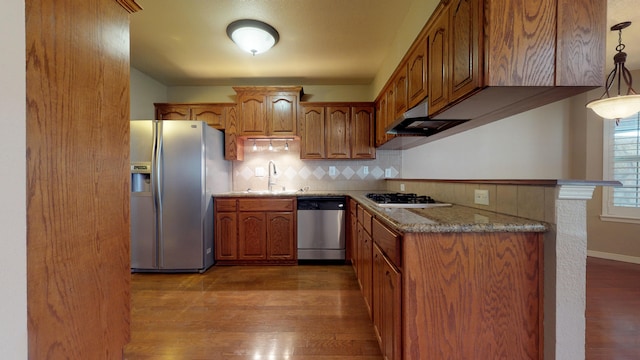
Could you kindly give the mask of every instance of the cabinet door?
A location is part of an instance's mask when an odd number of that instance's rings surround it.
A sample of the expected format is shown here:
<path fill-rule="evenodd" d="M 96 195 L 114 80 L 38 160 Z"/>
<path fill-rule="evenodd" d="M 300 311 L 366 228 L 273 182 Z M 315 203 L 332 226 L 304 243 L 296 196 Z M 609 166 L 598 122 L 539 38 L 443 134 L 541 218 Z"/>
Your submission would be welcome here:
<path fill-rule="evenodd" d="M 367 106 L 356 106 L 351 109 L 351 158 L 364 159 L 375 159 L 375 148 L 373 142 L 374 120 L 373 107 Z"/>
<path fill-rule="evenodd" d="M 237 216 L 236 212 L 217 212 L 215 216 L 215 260 L 236 260 L 238 255 L 238 243 L 237 220 Z"/>
<path fill-rule="evenodd" d="M 297 96 L 291 95 L 272 95 L 268 97 L 269 111 L 269 118 L 268 135 L 296 135 L 297 102 L 298 103 Z"/>
<path fill-rule="evenodd" d="M 351 157 L 350 140 L 350 133 L 349 129 L 350 125 L 350 106 L 337 106 L 335 107 L 327 107 L 326 121 L 327 137 L 327 158 L 340 159 L 347 159 Z"/>
<path fill-rule="evenodd" d="M 401 318 L 402 314 L 401 307 L 401 275 L 389 261 L 386 257 L 382 257 L 381 282 L 381 299 L 380 310 L 382 318 L 381 321 L 381 335 L 383 355 L 386 360 L 401 359 Z"/>
<path fill-rule="evenodd" d="M 189 106 L 185 105 L 178 105 L 165 104 L 161 105 L 156 105 L 156 120 L 190 120 L 190 110 Z"/>
<path fill-rule="evenodd" d="M 362 273 L 362 290 L 369 315 L 373 318 L 373 310 L 372 305 L 373 295 L 372 291 L 373 261 L 373 242 L 370 234 L 363 229 L 362 234 L 362 241 L 361 243 L 362 247 L 361 251 Z"/>
<path fill-rule="evenodd" d="M 405 64 L 400 67 L 400 68 L 393 81 L 395 101 L 394 104 L 394 115 L 392 119 L 388 119 L 391 124 L 397 119 L 408 109 L 407 107 L 408 103 L 407 90 L 408 81 L 407 76 L 407 65 Z"/>
<path fill-rule="evenodd" d="M 428 66 L 429 70 L 429 101 L 429 111 L 430 115 L 445 107 L 448 103 L 448 59 L 449 55 L 448 44 L 448 23 L 449 19 L 445 11 L 435 22 L 428 36 L 429 46 L 428 51 L 430 58 Z"/>
<path fill-rule="evenodd" d="M 240 212 L 239 215 L 238 229 L 239 237 L 239 251 L 238 260 L 266 260 L 266 214 L 263 212 Z"/>
<path fill-rule="evenodd" d="M 357 277 L 358 255 L 358 226 L 356 214 L 352 213 L 350 216 L 350 234 L 351 240 L 350 238 L 351 252 L 350 251 L 351 258 L 351 263 Z"/>
<path fill-rule="evenodd" d="M 299 129 L 301 140 L 301 150 L 300 159 L 322 159 L 326 158 L 325 141 L 325 108 L 322 106 L 302 106 L 301 116 Z"/>
<path fill-rule="evenodd" d="M 418 46 L 412 50 L 408 60 L 408 82 L 407 86 L 408 108 L 411 108 L 423 100 L 427 95 L 428 78 L 427 63 L 427 41 L 426 37 L 418 41 Z"/>
<path fill-rule="evenodd" d="M 210 104 L 212 105 L 193 105 L 191 108 L 191 119 L 198 121 L 204 121 L 210 126 L 221 130 L 225 128 L 225 121 L 227 110 L 229 106 Z"/>
<path fill-rule="evenodd" d="M 376 105 L 375 128 L 375 146 L 378 147 L 385 143 L 387 141 L 386 126 L 387 105 L 386 92 L 377 100 Z"/>
<path fill-rule="evenodd" d="M 267 120 L 266 95 L 262 94 L 246 93 L 238 94 L 238 99 L 237 103 L 238 109 L 238 125 L 241 135 L 267 135 Z"/>
<path fill-rule="evenodd" d="M 390 85 L 387 89 L 386 94 L 387 103 L 385 119 L 384 126 L 385 130 L 395 119 L 395 99 L 396 101 L 395 92 L 395 87 Z M 387 141 L 395 137 L 393 135 L 384 133 L 384 135 Z"/>
<path fill-rule="evenodd" d="M 297 257 L 297 253 L 295 233 L 295 220 L 293 212 L 269 212 L 267 215 L 267 258 L 270 260 L 295 260 Z"/>
<path fill-rule="evenodd" d="M 449 34 L 450 48 L 450 66 L 449 79 L 450 89 L 449 102 L 452 102 L 471 93 L 474 90 L 480 87 L 481 66 L 479 53 L 480 39 L 480 24 L 481 22 L 479 0 L 454 0 L 449 11 L 450 15 L 450 30 Z"/>
<path fill-rule="evenodd" d="M 372 280 L 373 314 L 372 313 L 375 334 L 382 350 L 384 350 L 384 345 L 382 342 L 382 324 L 383 306 L 384 308 L 382 293 L 382 286 L 384 283 L 384 257 L 382 252 L 374 241 L 373 260 L 373 276 Z"/>

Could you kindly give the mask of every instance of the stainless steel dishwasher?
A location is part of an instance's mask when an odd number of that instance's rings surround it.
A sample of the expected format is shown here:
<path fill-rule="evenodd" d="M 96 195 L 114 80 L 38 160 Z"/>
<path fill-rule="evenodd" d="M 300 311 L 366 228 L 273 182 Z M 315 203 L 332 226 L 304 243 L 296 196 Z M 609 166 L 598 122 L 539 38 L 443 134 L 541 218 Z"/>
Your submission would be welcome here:
<path fill-rule="evenodd" d="M 298 197 L 297 216 L 298 225 L 297 229 L 298 255 L 298 260 L 345 260 L 345 221 L 346 199 L 344 196 L 314 196 L 302 197 Z"/>

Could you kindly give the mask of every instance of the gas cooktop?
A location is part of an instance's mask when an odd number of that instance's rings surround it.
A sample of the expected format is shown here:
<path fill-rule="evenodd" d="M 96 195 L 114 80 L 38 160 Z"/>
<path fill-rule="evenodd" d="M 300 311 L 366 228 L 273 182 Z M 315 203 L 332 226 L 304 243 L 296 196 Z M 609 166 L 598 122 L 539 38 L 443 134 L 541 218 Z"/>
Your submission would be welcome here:
<path fill-rule="evenodd" d="M 412 193 L 369 193 L 365 196 L 377 204 L 379 207 L 390 208 L 426 208 L 448 206 L 452 204 L 437 202 L 429 196 L 423 195 L 419 195 Z"/>

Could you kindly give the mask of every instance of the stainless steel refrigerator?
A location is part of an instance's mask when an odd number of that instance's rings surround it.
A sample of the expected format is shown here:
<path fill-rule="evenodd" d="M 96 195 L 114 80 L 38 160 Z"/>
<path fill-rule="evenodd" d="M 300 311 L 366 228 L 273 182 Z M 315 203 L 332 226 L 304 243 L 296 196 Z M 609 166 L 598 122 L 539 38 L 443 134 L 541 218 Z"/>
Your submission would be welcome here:
<path fill-rule="evenodd" d="M 130 124 L 131 134 L 131 269 L 135 272 L 203 272 L 214 264 L 214 253 L 213 194 L 229 191 L 231 182 L 231 166 L 229 161 L 224 160 L 224 140 L 222 132 L 207 126 L 205 122 L 185 121 L 132 120 Z"/>

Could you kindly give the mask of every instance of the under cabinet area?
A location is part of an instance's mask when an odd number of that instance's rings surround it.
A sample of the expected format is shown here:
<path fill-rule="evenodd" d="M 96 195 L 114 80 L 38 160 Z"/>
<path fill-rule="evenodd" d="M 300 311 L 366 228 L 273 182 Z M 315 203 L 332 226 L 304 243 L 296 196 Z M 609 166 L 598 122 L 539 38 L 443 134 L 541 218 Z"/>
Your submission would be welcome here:
<path fill-rule="evenodd" d="M 266 264 L 270 263 L 287 264 L 297 264 L 296 225 L 296 197 L 280 197 L 267 199 L 257 198 L 215 198 L 215 258 L 217 263 L 221 265 L 230 264 Z"/>

